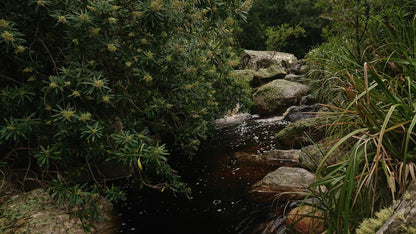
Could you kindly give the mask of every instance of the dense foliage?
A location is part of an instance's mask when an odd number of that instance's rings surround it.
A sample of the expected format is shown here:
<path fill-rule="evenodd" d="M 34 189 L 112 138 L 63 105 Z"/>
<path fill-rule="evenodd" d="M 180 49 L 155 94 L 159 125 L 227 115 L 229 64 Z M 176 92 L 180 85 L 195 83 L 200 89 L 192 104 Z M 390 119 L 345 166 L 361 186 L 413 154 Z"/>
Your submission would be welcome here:
<path fill-rule="evenodd" d="M 247 22 L 242 24 L 240 33 L 238 35 L 240 46 L 246 49 L 263 50 L 274 50 L 292 53 L 298 57 L 302 57 L 312 48 L 322 42 L 323 39 L 321 35 L 322 28 L 327 24 L 327 20 L 319 16 L 322 10 L 315 8 L 316 0 L 300 0 L 282 1 L 254 0 L 247 17 Z"/>
<path fill-rule="evenodd" d="M 68 0 L 41 0 L 19 1 L 5 0 L 0 2 L 0 162 L 4 169 L 11 171 L 22 168 L 27 172 L 23 178 L 46 183 L 55 179 L 53 184 L 56 197 L 77 201 L 97 192 L 106 192 L 107 199 L 112 200 L 122 197 L 122 193 L 117 187 L 106 187 L 106 179 L 100 174 L 98 165 L 106 162 L 122 164 L 144 184 L 157 189 L 184 192 L 186 188 L 169 164 L 167 146 L 176 146 L 188 155 L 192 155 L 207 132 L 214 117 L 232 108 L 238 103 L 244 106 L 249 103 L 249 90 L 247 85 L 227 75 L 230 70 L 238 62 L 233 51 L 233 28 L 237 18 L 244 15 L 247 4 L 237 1 L 128 0 L 98 0 L 90 1 Z M 93 179 L 96 184 L 94 188 L 78 185 Z"/>
<path fill-rule="evenodd" d="M 338 119 L 334 124 L 332 134 L 328 143 L 334 147 L 325 155 L 325 159 L 336 157 L 342 158 L 339 163 L 326 168 L 321 163 L 317 173 L 320 177 L 319 185 L 323 185 L 327 188 L 321 191 L 319 196 L 327 213 L 327 224 L 330 232 L 343 233 L 353 232 L 364 217 L 372 216 L 377 209 L 390 204 L 402 194 L 410 183 L 415 180 L 416 165 L 415 140 L 414 127 L 416 123 L 416 86 L 415 47 L 416 34 L 415 27 L 416 1 L 384 1 L 380 0 L 362 1 L 351 1 L 337 0 L 330 3 L 326 1 L 319 1 L 320 6 L 325 9 L 326 17 L 333 22 L 326 30 L 329 41 L 310 53 L 308 58 L 315 63 L 315 78 L 322 86 L 322 100 L 330 103 Z M 336 152 L 343 152 L 343 155 L 336 155 Z"/>

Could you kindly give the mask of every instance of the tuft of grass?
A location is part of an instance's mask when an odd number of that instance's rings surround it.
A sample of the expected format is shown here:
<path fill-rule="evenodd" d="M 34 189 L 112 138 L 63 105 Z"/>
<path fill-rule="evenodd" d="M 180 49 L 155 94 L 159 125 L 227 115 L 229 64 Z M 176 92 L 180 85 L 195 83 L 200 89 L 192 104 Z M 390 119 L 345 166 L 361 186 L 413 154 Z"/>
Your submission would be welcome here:
<path fill-rule="evenodd" d="M 388 206 L 397 197 L 402 195 L 410 183 L 416 179 L 416 136 L 414 130 L 416 123 L 416 34 L 414 8 L 405 7 L 393 7 L 380 15 L 369 17 L 368 28 L 365 33 L 366 39 L 361 45 L 363 51 L 359 59 L 349 54 L 351 43 L 340 44 L 341 39 L 332 40 L 322 48 L 331 50 L 320 55 L 324 57 L 315 60 L 327 72 L 320 78 L 336 88 L 336 92 L 340 92 L 344 100 L 332 106 L 328 105 L 338 118 L 332 125 L 331 136 L 327 139 L 332 146 L 317 169 L 318 181 L 315 186 L 324 186 L 327 190 L 321 190 L 316 195 L 322 200 L 322 204 L 326 211 L 327 228 L 330 233 L 348 233 L 357 228 L 363 218 L 373 216 L 375 210 Z M 327 159 L 333 156 L 333 152 L 340 149 L 345 153 L 336 164 L 325 167 Z M 352 118 L 355 124 L 348 124 Z M 320 95 L 327 95 L 327 90 Z M 334 57 L 337 53 L 341 56 Z"/>

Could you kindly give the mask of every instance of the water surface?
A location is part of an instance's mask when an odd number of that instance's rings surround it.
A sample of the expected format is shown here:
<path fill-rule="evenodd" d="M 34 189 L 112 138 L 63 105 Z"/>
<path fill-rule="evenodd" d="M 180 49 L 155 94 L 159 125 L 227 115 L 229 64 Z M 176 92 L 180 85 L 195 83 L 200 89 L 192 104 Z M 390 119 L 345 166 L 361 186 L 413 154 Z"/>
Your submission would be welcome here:
<path fill-rule="evenodd" d="M 253 233 L 258 226 L 273 216 L 276 207 L 254 201 L 249 196 L 247 192 L 252 184 L 263 178 L 272 168 L 244 165 L 239 164 L 235 158 L 235 154 L 244 153 L 261 154 L 262 152 L 280 147 L 274 140 L 275 133 L 282 129 L 287 123 L 282 121 L 280 117 L 267 119 L 260 119 L 256 116 L 248 115 L 239 115 L 222 120 L 218 120 L 218 129 L 209 139 L 202 143 L 197 155 L 191 160 L 180 157 L 171 156 L 170 163 L 174 169 L 180 173 L 183 181 L 187 183 L 192 190 L 190 201 L 181 195 L 175 197 L 168 193 L 162 193 L 148 189 L 144 189 L 139 193 L 133 189 L 129 193 L 127 202 L 120 204 L 120 215 L 122 220 L 121 233 L 248 233 Z"/>

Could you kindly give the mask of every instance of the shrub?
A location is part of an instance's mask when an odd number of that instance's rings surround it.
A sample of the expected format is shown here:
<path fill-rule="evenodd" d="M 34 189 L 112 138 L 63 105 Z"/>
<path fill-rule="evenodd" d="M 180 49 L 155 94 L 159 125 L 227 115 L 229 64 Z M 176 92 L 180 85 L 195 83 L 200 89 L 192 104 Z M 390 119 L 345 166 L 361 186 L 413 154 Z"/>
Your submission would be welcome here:
<path fill-rule="evenodd" d="M 96 165 L 108 161 L 122 164 L 132 169 L 132 173 L 144 184 L 163 191 L 165 188 L 174 192 L 187 192 L 186 185 L 179 181 L 179 176 L 168 164 L 168 147 L 178 147 L 189 155 L 193 154 L 211 126 L 213 118 L 238 104 L 249 104 L 249 89 L 247 85 L 233 79 L 228 73 L 237 62 L 232 48 L 233 42 L 232 33 L 236 17 L 244 15 L 246 5 L 239 1 L 123 0 L 66 1 L 50 0 L 9 1 L 0 1 L 0 113 L 0 145 L 1 161 L 14 168 L 22 167 L 35 172 L 44 183 L 56 178 L 69 186 L 94 179 L 101 192 L 110 190 L 104 189 L 106 180 L 97 171 Z"/>
<path fill-rule="evenodd" d="M 267 50 L 270 50 L 279 51 L 286 47 L 290 41 L 290 40 L 301 37 L 305 37 L 305 30 L 297 24 L 295 27 L 292 27 L 287 24 L 283 24 L 277 27 L 268 27 L 265 32 L 267 38 L 266 42 L 267 48 Z"/>
<path fill-rule="evenodd" d="M 251 8 L 248 14 L 246 22 L 241 22 L 241 28 L 238 34 L 238 39 L 241 47 L 248 49 L 263 50 L 272 48 L 291 53 L 298 57 L 302 57 L 312 48 L 316 46 L 323 41 L 321 34 L 322 28 L 327 24 L 327 20 L 320 17 L 321 12 L 320 9 L 314 7 L 316 0 L 303 0 L 281 1 L 254 0 Z M 274 37 L 274 41 L 280 44 L 273 45 L 269 38 L 271 30 L 275 31 L 274 35 L 282 35 L 285 37 Z M 304 30 L 301 35 L 305 37 L 296 37 L 292 34 L 291 29 L 295 29 L 295 31 Z M 287 29 L 291 32 L 286 32 Z"/>

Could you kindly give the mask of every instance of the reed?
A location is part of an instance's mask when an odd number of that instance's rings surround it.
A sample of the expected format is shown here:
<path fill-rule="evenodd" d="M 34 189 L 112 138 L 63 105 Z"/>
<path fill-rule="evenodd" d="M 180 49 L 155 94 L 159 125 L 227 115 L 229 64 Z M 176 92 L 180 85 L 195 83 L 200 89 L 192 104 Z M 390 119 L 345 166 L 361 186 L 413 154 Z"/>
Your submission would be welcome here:
<path fill-rule="evenodd" d="M 316 63 L 326 70 L 326 74 L 322 75 L 322 79 L 337 89 L 343 98 L 332 110 L 338 117 L 332 128 L 328 142 L 333 145 L 317 169 L 318 181 L 315 186 L 323 186 L 327 189 L 316 190 L 326 214 L 326 220 L 329 233 L 349 233 L 355 230 L 364 217 L 373 216 L 375 211 L 390 204 L 403 193 L 411 182 L 415 180 L 416 139 L 414 129 L 416 122 L 416 37 L 414 7 L 406 6 L 392 8 L 380 15 L 372 16 L 369 20 L 360 56 L 352 56 L 348 43 L 341 45 L 339 38 L 325 45 L 326 52 L 323 58 L 315 58 Z M 333 157 L 341 148 L 344 155 L 337 155 L 338 162 L 328 167 L 324 166 L 327 160 Z M 331 58 L 336 54 L 340 55 L 332 60 Z M 351 122 L 351 118 L 355 124 L 343 124 Z"/>

